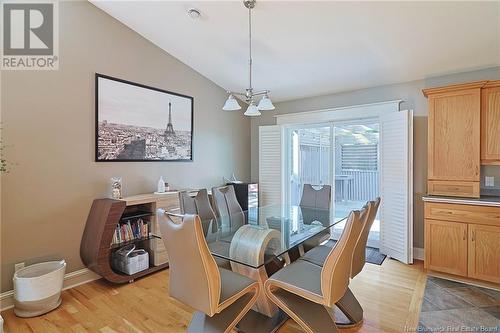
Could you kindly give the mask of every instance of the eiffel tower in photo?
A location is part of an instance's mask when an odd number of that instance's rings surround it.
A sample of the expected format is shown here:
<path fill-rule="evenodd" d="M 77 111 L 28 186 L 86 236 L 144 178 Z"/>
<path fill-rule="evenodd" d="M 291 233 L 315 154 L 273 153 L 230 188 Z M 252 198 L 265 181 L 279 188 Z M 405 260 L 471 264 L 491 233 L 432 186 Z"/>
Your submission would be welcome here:
<path fill-rule="evenodd" d="M 171 102 L 169 102 L 169 115 L 167 127 L 165 131 L 165 138 L 168 136 L 175 135 L 175 133 L 172 122 L 171 107 Z"/>

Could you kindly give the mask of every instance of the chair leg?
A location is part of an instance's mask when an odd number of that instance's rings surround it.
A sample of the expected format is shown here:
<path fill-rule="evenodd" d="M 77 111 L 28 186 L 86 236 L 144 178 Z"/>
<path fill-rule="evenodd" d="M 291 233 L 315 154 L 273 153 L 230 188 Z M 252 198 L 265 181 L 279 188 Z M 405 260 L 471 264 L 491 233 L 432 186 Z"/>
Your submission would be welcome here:
<path fill-rule="evenodd" d="M 275 257 L 272 261 L 265 265 L 265 270 L 268 276 L 270 276 L 277 272 L 278 271 L 283 268 L 286 261 L 285 259 L 281 259 L 277 257 Z"/>
<path fill-rule="evenodd" d="M 339 315 L 335 316 L 337 320 L 336 323 L 340 328 L 345 328 L 357 326 L 361 324 L 363 320 L 363 310 L 360 304 L 350 289 L 348 288 L 346 292 L 342 298 L 336 303 L 336 307 L 340 310 L 347 320 L 346 322 L 339 322 Z"/>
<path fill-rule="evenodd" d="M 293 262 L 297 260 L 301 256 L 298 245 L 297 246 L 292 248 L 287 252 L 288 254 L 288 260 L 291 262 Z M 287 264 L 289 264 L 288 262 Z"/>
<path fill-rule="evenodd" d="M 307 333 L 337 333 L 339 332 L 331 312 L 322 305 L 318 304 L 286 291 L 278 288 L 267 294 L 275 304 L 284 311 Z"/>
<path fill-rule="evenodd" d="M 202 312 L 195 312 L 189 325 L 187 332 L 190 333 L 227 333 L 232 331 L 233 329 L 243 317 L 251 308 L 257 299 L 258 293 L 254 290 L 246 294 L 240 298 L 221 312 L 211 317 Z"/>

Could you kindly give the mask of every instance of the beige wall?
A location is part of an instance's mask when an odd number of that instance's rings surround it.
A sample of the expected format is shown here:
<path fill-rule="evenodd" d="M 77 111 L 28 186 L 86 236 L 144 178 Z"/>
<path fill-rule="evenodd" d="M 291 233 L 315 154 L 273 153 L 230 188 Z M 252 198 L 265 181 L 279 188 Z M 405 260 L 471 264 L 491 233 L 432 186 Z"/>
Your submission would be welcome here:
<path fill-rule="evenodd" d="M 2 176 L 1 291 L 12 289 L 11 279 L 15 263 L 23 261 L 30 263 L 53 258 L 65 258 L 68 262 L 67 273 L 83 268 L 79 255 L 79 246 L 89 208 L 93 199 L 106 196 L 109 177 L 119 175 L 124 178 L 124 193 L 128 195 L 153 191 L 161 174 L 175 187 L 208 187 L 220 184 L 223 176 L 230 176 L 233 171 L 244 180 L 250 179 L 250 121 L 240 113 L 228 113 L 221 110 L 226 97 L 224 90 L 95 7 L 86 1 L 60 3 L 60 69 L 56 71 L 12 71 L 2 73 L 2 118 L 8 159 L 16 164 L 10 174 Z M 114 163 L 94 163 L 94 76 L 95 72 L 106 74 L 192 96 L 195 100 L 194 129 L 194 162 Z M 182 32 L 166 32 L 175 33 L 182 39 Z"/>
<path fill-rule="evenodd" d="M 274 115 L 323 109 L 393 100 L 400 99 L 404 101 L 401 105 L 401 109 L 414 109 L 414 247 L 423 248 L 423 204 L 421 197 L 426 193 L 427 161 L 427 100 L 422 93 L 423 88 L 431 87 L 477 80 L 494 79 L 500 79 L 500 66 L 483 70 L 473 71 L 450 75 L 445 75 L 422 80 L 399 84 L 376 87 L 354 91 L 294 100 L 275 104 L 276 108 L 273 112 L 267 112 L 261 117 L 252 119 L 252 155 L 251 168 L 253 181 L 258 181 L 258 126 L 263 125 L 275 124 Z M 488 167 L 483 173 L 492 175 L 499 174 L 499 167 Z"/>

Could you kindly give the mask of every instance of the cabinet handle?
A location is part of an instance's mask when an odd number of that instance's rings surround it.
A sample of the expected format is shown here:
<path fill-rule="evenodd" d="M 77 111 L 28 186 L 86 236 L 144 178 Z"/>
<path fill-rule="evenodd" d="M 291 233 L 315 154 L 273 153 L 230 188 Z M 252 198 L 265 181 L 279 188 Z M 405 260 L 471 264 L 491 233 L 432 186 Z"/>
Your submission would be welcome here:
<path fill-rule="evenodd" d="M 475 231 L 472 231 L 472 241 L 475 241 Z"/>
<path fill-rule="evenodd" d="M 463 236 L 463 240 L 465 241 L 467 237 L 467 230 L 464 230 Z"/>

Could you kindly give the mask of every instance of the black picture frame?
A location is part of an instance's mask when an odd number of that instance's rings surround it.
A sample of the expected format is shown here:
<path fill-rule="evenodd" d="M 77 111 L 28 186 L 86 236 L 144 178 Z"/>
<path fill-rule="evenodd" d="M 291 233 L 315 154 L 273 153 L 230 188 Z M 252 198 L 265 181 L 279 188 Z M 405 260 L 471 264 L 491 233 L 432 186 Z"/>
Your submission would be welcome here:
<path fill-rule="evenodd" d="M 95 73 L 95 162 L 193 162 L 194 160 L 194 97 L 158 88 L 107 75 L 99 73 Z M 190 158 L 178 159 L 137 159 L 133 158 L 111 159 L 99 158 L 99 83 L 99 79 L 105 79 L 125 84 L 166 94 L 187 99 L 190 101 L 191 108 L 190 123 L 191 131 L 189 139 L 190 141 Z"/>

